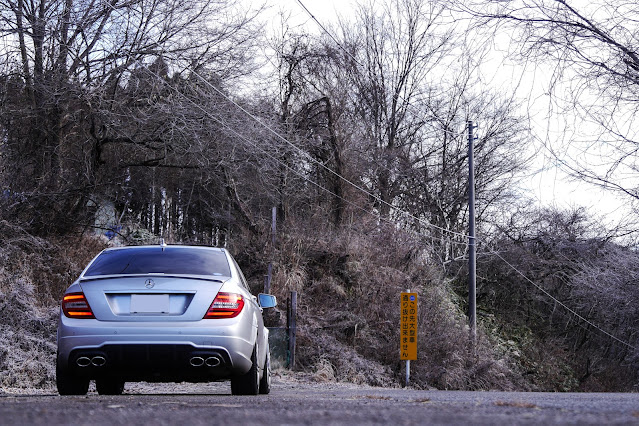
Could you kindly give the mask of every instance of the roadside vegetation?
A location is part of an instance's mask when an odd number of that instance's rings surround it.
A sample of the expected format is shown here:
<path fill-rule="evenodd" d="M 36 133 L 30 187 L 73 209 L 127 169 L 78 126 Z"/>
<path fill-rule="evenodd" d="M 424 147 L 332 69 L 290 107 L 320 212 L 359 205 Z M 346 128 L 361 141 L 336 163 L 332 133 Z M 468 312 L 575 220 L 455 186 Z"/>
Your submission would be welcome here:
<path fill-rule="evenodd" d="M 399 292 L 410 289 L 419 293 L 419 360 L 412 364 L 412 383 L 418 388 L 583 391 L 636 390 L 639 383 L 639 259 L 631 217 L 623 228 L 607 229 L 585 209 L 538 208 L 518 190 L 535 154 L 521 149 L 534 138 L 520 99 L 482 83 L 479 55 L 469 56 L 472 25 L 463 29 L 450 23 L 450 5 L 408 0 L 364 4 L 349 18 L 330 28 L 334 37 L 316 35 L 282 21 L 280 32 L 266 36 L 260 19 L 265 10 L 241 10 L 229 2 L 137 0 L 105 7 L 102 3 L 0 0 L 6 46 L 0 58 L 0 387 L 49 388 L 54 381 L 56 315 L 61 294 L 93 256 L 107 246 L 122 244 L 188 243 L 226 246 L 236 257 L 255 292 L 262 291 L 269 262 L 272 266 L 271 291 L 280 299 L 280 311 L 268 316 L 272 326 L 286 324 L 285 301 L 293 290 L 299 297 L 297 368 L 318 379 L 397 387 L 403 376 L 399 355 Z M 467 323 L 467 173 L 466 122 L 478 123 L 475 157 L 478 236 L 478 341 L 471 345 Z M 572 168 L 575 177 L 604 185 L 635 199 L 636 188 L 615 183 L 616 172 L 630 173 L 632 135 L 623 135 L 621 166 L 604 175 L 584 174 L 583 163 Z M 483 27 L 519 20 L 463 6 Z M 620 78 L 620 68 L 614 68 L 606 92 L 632 90 L 638 79 Z M 599 142 L 619 130 L 606 121 Z M 540 49 L 539 38 L 516 40 Z M 604 151 L 602 160 L 614 162 L 614 151 Z M 276 239 L 272 235 L 272 208 L 276 213 Z M 265 51 L 269 62 L 259 62 Z"/>

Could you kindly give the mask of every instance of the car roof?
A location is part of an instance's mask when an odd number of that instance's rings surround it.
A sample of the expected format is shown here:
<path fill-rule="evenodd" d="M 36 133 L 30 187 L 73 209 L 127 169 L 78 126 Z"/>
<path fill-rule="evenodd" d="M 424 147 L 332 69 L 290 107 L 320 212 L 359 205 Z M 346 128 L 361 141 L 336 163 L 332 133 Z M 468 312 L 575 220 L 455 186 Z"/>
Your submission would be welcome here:
<path fill-rule="evenodd" d="M 211 246 L 199 245 L 192 245 L 170 244 L 150 244 L 146 245 L 133 245 L 127 246 L 111 247 L 102 251 L 128 250 L 140 249 L 157 248 L 159 247 L 172 248 L 205 249 L 218 251 L 223 252 L 227 251 L 223 248 L 215 247 Z"/>

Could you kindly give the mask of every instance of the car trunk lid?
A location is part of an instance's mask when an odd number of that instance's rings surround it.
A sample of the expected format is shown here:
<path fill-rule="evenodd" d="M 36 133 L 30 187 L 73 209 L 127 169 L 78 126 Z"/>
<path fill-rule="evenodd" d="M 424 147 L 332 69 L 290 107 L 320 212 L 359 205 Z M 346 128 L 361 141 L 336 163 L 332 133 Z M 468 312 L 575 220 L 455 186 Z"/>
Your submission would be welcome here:
<path fill-rule="evenodd" d="M 223 277 L 179 276 L 159 275 L 114 276 L 86 279 L 79 282 L 96 319 L 106 321 L 197 321 L 201 320 L 223 284 L 228 278 Z"/>

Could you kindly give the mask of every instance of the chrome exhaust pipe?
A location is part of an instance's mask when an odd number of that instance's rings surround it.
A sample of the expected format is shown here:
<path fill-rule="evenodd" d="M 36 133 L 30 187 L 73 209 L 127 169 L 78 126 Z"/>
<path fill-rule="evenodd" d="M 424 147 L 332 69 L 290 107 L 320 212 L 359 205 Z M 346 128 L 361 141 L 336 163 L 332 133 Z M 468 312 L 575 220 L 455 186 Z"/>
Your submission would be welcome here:
<path fill-rule="evenodd" d="M 106 363 L 106 359 L 102 356 L 95 356 L 91 359 L 91 363 L 93 366 L 100 367 L 104 366 Z"/>
<path fill-rule="evenodd" d="M 91 359 L 87 357 L 83 356 L 81 357 L 80 357 L 76 360 L 76 364 L 81 367 L 86 367 L 90 365 L 91 365 Z"/>
<path fill-rule="evenodd" d="M 199 367 L 203 365 L 204 365 L 205 361 L 204 358 L 197 356 L 190 358 L 190 365 L 194 367 Z"/>
<path fill-rule="evenodd" d="M 206 358 L 205 362 L 206 366 L 211 367 L 215 367 L 219 366 L 221 362 L 219 358 L 213 356 L 211 357 Z"/>

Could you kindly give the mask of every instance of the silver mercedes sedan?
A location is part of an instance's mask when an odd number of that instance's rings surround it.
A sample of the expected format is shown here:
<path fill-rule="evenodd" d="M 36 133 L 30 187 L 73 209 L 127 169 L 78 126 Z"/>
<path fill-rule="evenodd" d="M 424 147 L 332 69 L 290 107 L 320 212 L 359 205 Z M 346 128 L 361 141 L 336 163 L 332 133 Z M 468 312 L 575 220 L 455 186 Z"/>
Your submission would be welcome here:
<path fill-rule="evenodd" d="M 236 395 L 268 394 L 270 390 L 270 361 L 268 341 L 268 329 L 263 326 L 262 309 L 276 306 L 275 296 L 263 294 L 253 296 L 239 267 L 227 250 L 218 248 L 161 244 L 156 246 L 138 246 L 106 249 L 93 259 L 74 283 L 70 285 L 62 299 L 57 335 L 58 348 L 56 370 L 57 390 L 62 395 L 81 395 L 87 393 L 90 380 L 95 380 L 98 393 L 110 395 L 122 394 L 126 381 L 173 382 L 198 382 L 230 380 L 232 393 Z"/>

